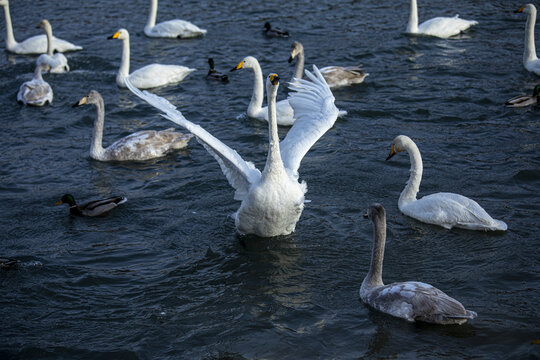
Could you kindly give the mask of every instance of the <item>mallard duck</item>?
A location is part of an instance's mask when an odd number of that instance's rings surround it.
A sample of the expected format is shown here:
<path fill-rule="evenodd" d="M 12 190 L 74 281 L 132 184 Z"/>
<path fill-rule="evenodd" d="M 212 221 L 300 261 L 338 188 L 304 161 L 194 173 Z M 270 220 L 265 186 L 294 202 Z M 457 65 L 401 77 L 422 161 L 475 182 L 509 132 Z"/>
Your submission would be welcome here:
<path fill-rule="evenodd" d="M 35 69 L 33 79 L 22 84 L 19 89 L 17 96 L 17 100 L 20 104 L 38 106 L 42 106 L 48 103 L 51 103 L 53 99 L 53 91 L 51 87 L 42 77 L 42 71 L 48 71 L 50 68 L 50 64 L 38 62 Z"/>
<path fill-rule="evenodd" d="M 108 147 L 104 149 L 102 145 L 102 140 L 104 120 L 104 104 L 103 99 L 98 91 L 92 90 L 85 96 L 72 106 L 75 107 L 91 104 L 96 105 L 97 116 L 94 122 L 94 126 L 93 137 L 90 149 L 90 155 L 93 159 L 101 161 L 141 161 L 156 158 L 166 155 L 168 152 L 185 148 L 193 135 L 177 132 L 172 128 L 160 131 L 150 130 L 140 131 L 129 135 L 116 141 Z"/>
<path fill-rule="evenodd" d="M 505 103 L 506 106 L 511 107 L 524 107 L 532 105 L 536 105 L 538 102 L 538 98 L 540 94 L 540 85 L 537 85 L 533 90 L 533 94 L 531 95 L 521 95 L 513 98 L 509 100 Z"/>
<path fill-rule="evenodd" d="M 500 220 L 493 219 L 477 202 L 460 194 L 450 193 L 438 193 L 427 195 L 420 199 L 416 198 L 419 188 L 422 176 L 423 168 L 422 159 L 418 147 L 408 136 L 400 135 L 393 140 L 390 153 L 386 160 L 388 160 L 400 151 L 407 151 L 411 160 L 410 176 L 406 186 L 399 197 L 398 204 L 400 211 L 406 215 L 423 222 L 441 226 L 447 229 L 455 227 L 473 230 L 507 231 L 507 224 Z"/>
<path fill-rule="evenodd" d="M 272 28 L 269 22 L 264 23 L 264 28 L 263 30 L 267 37 L 279 37 L 286 38 L 290 37 L 290 35 L 288 31 L 283 30 L 279 28 Z"/>
<path fill-rule="evenodd" d="M 208 79 L 210 79 L 223 82 L 227 82 L 228 80 L 228 75 L 218 72 L 214 67 L 214 62 L 213 58 L 208 58 L 209 69 L 208 73 L 206 77 Z"/>
<path fill-rule="evenodd" d="M 64 203 L 69 205 L 70 213 L 74 215 L 88 217 L 104 216 L 108 214 L 111 210 L 117 207 L 117 206 L 126 202 L 128 198 L 119 196 L 105 199 L 91 201 L 83 205 L 77 205 L 77 204 L 73 196 L 69 194 L 65 194 L 55 205 L 59 205 Z"/>
<path fill-rule="evenodd" d="M 15 259 L 5 258 L 0 257 L 0 269 L 2 269 L 6 270 L 14 268 L 18 263 L 19 261 Z"/>
<path fill-rule="evenodd" d="M 386 235 L 386 219 L 384 206 L 375 202 L 368 208 L 368 216 L 373 224 L 373 248 L 370 269 L 361 286 L 359 293 L 362 301 L 375 309 L 393 316 L 405 319 L 411 322 L 419 321 L 438 324 L 463 324 L 469 319 L 473 319 L 478 315 L 473 311 L 466 310 L 460 302 L 452 298 L 440 290 L 428 284 L 414 281 L 401 282 L 384 285 L 382 278 L 382 272 Z"/>

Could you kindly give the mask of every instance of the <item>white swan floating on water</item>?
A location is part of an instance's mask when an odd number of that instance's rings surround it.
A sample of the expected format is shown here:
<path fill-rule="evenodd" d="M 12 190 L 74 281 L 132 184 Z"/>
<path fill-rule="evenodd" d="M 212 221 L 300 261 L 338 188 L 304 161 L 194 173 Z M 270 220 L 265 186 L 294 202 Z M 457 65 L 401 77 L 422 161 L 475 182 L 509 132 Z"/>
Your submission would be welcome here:
<path fill-rule="evenodd" d="M 197 69 L 188 68 L 188 67 L 177 65 L 171 65 L 153 64 L 147 65 L 129 74 L 130 62 L 130 49 L 129 32 L 122 28 L 107 39 L 117 39 L 122 40 L 122 53 L 121 64 L 116 78 L 116 82 L 119 87 L 126 88 L 126 78 L 129 78 L 132 84 L 138 88 L 145 89 L 168 85 L 180 82 L 188 75 Z"/>
<path fill-rule="evenodd" d="M 50 67 L 50 73 L 62 73 L 69 72 L 70 68 L 68 64 L 67 58 L 63 54 L 58 52 L 54 53 L 53 45 L 53 41 L 52 28 L 48 20 L 44 19 L 38 24 L 38 28 L 42 27 L 45 30 L 47 39 L 47 54 L 42 54 L 37 58 L 37 63 L 47 63 Z"/>
<path fill-rule="evenodd" d="M 362 70 L 360 65 L 356 66 L 350 66 L 346 67 L 336 66 L 327 66 L 320 69 L 320 71 L 330 88 L 334 88 L 346 86 L 362 83 L 369 73 L 366 73 Z M 305 60 L 304 47 L 300 42 L 295 41 L 291 46 L 291 53 L 288 62 L 291 63 L 297 57 L 297 60 L 295 68 L 295 72 L 291 81 L 293 83 L 295 78 L 302 78 Z"/>
<path fill-rule="evenodd" d="M 459 34 L 474 25 L 478 25 L 478 22 L 473 20 L 467 20 L 459 18 L 459 14 L 453 17 L 437 17 L 426 21 L 418 25 L 418 13 L 416 0 L 410 0 L 410 12 L 409 21 L 406 29 L 406 33 L 413 34 L 427 35 L 442 38 L 448 38 Z"/>
<path fill-rule="evenodd" d="M 373 224 L 373 246 L 370 269 L 361 286 L 359 293 L 362 301 L 375 309 L 393 316 L 412 322 L 419 321 L 438 324 L 463 324 L 469 319 L 475 319 L 477 315 L 474 311 L 466 310 L 460 302 L 452 298 L 440 290 L 428 284 L 414 281 L 401 282 L 384 285 L 382 278 L 382 273 L 386 234 L 386 220 L 385 211 L 382 205 L 375 203 L 368 208 L 368 215 Z"/>
<path fill-rule="evenodd" d="M 2 6 L 4 10 L 6 23 L 6 49 L 10 52 L 18 54 L 42 54 L 47 52 L 47 39 L 45 35 L 39 35 L 31 37 L 19 43 L 15 40 L 12 25 L 9 7 L 9 0 L 0 0 L 0 6 Z M 83 48 L 80 46 L 75 45 L 67 41 L 53 37 L 53 47 L 59 52 L 82 50 Z"/>
<path fill-rule="evenodd" d="M 48 71 L 51 67 L 45 63 L 37 63 L 35 69 L 33 79 L 30 81 L 24 82 L 20 87 L 17 96 L 17 100 L 20 104 L 36 106 L 41 106 L 52 103 L 53 97 L 53 91 L 51 87 L 42 77 L 42 71 Z"/>
<path fill-rule="evenodd" d="M 201 36 L 206 34 L 207 30 L 200 28 L 188 21 L 177 19 L 167 21 L 156 24 L 156 20 L 158 4 L 158 0 L 151 0 L 151 7 L 147 23 L 144 29 L 145 35 L 149 37 L 166 38 L 191 38 Z"/>
<path fill-rule="evenodd" d="M 522 12 L 527 14 L 527 20 L 525 28 L 525 45 L 523 57 L 523 64 L 526 70 L 530 72 L 534 72 L 535 74 L 540 75 L 540 61 L 537 56 L 535 46 L 534 34 L 537 12 L 536 7 L 532 4 L 527 4 L 516 11 L 517 14 Z"/>
<path fill-rule="evenodd" d="M 118 140 L 105 149 L 102 146 L 102 141 L 104 121 L 104 102 L 102 97 L 97 91 L 93 90 L 78 101 L 73 107 L 84 106 L 82 105 L 93 104 L 96 106 L 97 114 L 94 124 L 93 135 L 90 151 L 90 155 L 93 159 L 101 161 L 139 161 L 151 159 L 163 156 L 171 151 L 185 148 L 193 135 L 175 132 L 173 128 L 160 131 L 148 130 L 136 132 Z"/>
<path fill-rule="evenodd" d="M 263 237 L 270 237 L 289 234 L 293 232 L 302 212 L 305 200 L 304 195 L 307 190 L 306 182 L 298 183 L 298 169 L 303 158 L 312 146 L 327 130 L 331 128 L 337 119 L 338 111 L 334 104 L 334 98 L 318 69 L 314 66 L 314 75 L 306 70 L 306 74 L 313 82 L 301 80 L 296 84 L 291 84 L 291 88 L 296 91 L 288 97 L 298 119 L 280 144 L 277 130 L 276 107 L 276 99 L 279 77 L 275 74 L 268 75 L 266 84 L 268 101 L 269 123 L 269 150 L 265 167 L 262 173 L 250 162 L 246 162 L 237 152 L 226 145 L 199 126 L 189 121 L 171 104 L 165 99 L 147 92 L 141 92 L 127 80 L 128 88 L 135 94 L 164 113 L 162 116 L 185 128 L 196 136 L 198 140 L 217 161 L 235 192 L 235 199 L 243 201 L 235 215 L 236 228 L 241 233 L 257 235 Z"/>
<path fill-rule="evenodd" d="M 425 196 L 420 199 L 416 199 L 422 177 L 423 167 L 421 156 L 417 146 L 408 136 L 400 135 L 393 140 L 390 154 L 387 160 L 394 156 L 397 152 L 406 151 L 409 153 L 411 164 L 411 174 L 406 186 L 402 192 L 399 199 L 398 204 L 400 211 L 406 215 L 423 222 L 442 226 L 447 229 L 455 227 L 473 230 L 490 230 L 494 231 L 498 230 L 503 231 L 507 230 L 507 225 L 502 221 L 494 219 L 475 201 L 459 194 L 449 193 L 437 193 Z"/>

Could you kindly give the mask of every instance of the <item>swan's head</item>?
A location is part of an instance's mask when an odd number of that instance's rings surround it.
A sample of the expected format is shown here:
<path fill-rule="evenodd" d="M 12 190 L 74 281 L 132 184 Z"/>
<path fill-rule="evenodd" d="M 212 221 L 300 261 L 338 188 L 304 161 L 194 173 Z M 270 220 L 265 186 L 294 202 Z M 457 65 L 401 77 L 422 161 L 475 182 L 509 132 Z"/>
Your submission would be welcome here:
<path fill-rule="evenodd" d="M 381 204 L 377 203 L 372 203 L 369 207 L 367 213 L 368 216 L 370 220 L 374 223 L 382 221 L 385 221 L 385 210 L 383 206 Z"/>
<path fill-rule="evenodd" d="M 291 46 L 291 51 L 290 56 L 288 62 L 291 63 L 295 57 L 299 54 L 304 52 L 304 50 L 303 45 L 299 42 L 295 41 Z"/>
<path fill-rule="evenodd" d="M 71 107 L 76 107 L 85 105 L 90 104 L 97 104 L 97 103 L 102 101 L 102 98 L 98 91 L 92 90 Z"/>
<path fill-rule="evenodd" d="M 399 152 L 407 150 L 407 145 L 412 141 L 408 136 L 402 135 L 398 135 L 400 136 L 395 137 L 392 144 L 390 153 L 386 160 L 388 160 L 393 157 L 393 156 Z"/>
<path fill-rule="evenodd" d="M 270 86 L 278 86 L 279 84 L 279 77 L 277 74 L 273 73 L 268 75 L 267 82 Z"/>
<path fill-rule="evenodd" d="M 126 29 L 122 28 L 106 39 L 121 39 L 119 40 L 129 39 L 129 33 Z"/>
<path fill-rule="evenodd" d="M 529 4 L 526 5 L 521 7 L 521 8 L 515 11 L 515 13 L 522 13 L 531 14 L 536 13 L 536 9 L 534 5 L 529 3 Z"/>
<path fill-rule="evenodd" d="M 37 26 L 37 28 L 50 29 L 51 29 L 51 26 L 49 21 L 45 19 L 43 19 Z"/>
<path fill-rule="evenodd" d="M 9 1 L 7 0 L 0 0 L 0 6 L 8 7 L 9 5 Z"/>
<path fill-rule="evenodd" d="M 230 70 L 231 72 L 234 71 L 241 69 L 248 68 L 252 68 L 258 64 L 258 62 L 255 58 L 251 56 L 248 56 L 244 58 L 240 63 Z"/>

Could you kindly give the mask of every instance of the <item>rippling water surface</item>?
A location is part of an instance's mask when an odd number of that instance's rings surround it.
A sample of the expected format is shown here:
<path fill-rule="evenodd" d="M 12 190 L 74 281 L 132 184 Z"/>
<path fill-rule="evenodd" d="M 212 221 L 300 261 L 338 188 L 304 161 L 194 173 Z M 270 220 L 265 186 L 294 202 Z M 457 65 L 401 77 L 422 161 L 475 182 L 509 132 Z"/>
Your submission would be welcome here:
<path fill-rule="evenodd" d="M 0 358 L 139 359 L 231 359 L 472 358 L 533 358 L 539 353 L 540 319 L 538 304 L 540 278 L 538 225 L 540 210 L 539 110 L 504 108 L 506 99 L 531 90 L 540 78 L 525 71 L 521 63 L 526 15 L 511 12 L 525 4 L 515 1 L 419 0 L 419 20 L 458 13 L 481 24 L 461 37 L 450 40 L 404 36 L 409 1 L 161 1 L 157 20 L 188 19 L 209 31 L 206 37 L 187 41 L 145 38 L 143 32 L 149 1 L 42 1 L 18 0 L 11 3 L 15 35 L 19 41 L 42 31 L 35 28 L 42 18 L 50 19 L 55 35 L 84 46 L 84 51 L 67 54 L 73 72 L 45 77 L 56 93 L 53 105 L 41 108 L 20 107 L 15 100 L 18 86 L 31 77 L 36 57 L 5 54 L 0 57 L 1 111 L 0 256 L 16 258 L 21 262 L 16 270 L 0 271 L 1 336 Z M 351 65 L 361 63 L 370 75 L 363 84 L 334 91 L 337 105 L 349 112 L 307 153 L 299 172 L 308 185 L 308 202 L 294 234 L 272 240 L 237 236 L 231 215 L 240 206 L 215 160 L 194 140 L 187 150 L 156 160 L 139 163 L 102 163 L 88 158 L 94 109 L 70 107 L 92 88 L 102 93 L 106 106 L 104 145 L 139 129 L 162 129 L 172 125 L 149 106 L 115 84 L 115 73 L 120 63 L 121 43 L 105 39 L 123 26 L 131 32 L 132 70 L 152 62 L 180 64 L 200 69 L 178 85 L 153 90 L 179 107 L 187 118 L 201 125 L 259 167 L 264 166 L 267 148 L 267 125 L 237 116 L 245 112 L 253 88 L 251 71 L 232 72 L 228 85 L 205 81 L 207 57 L 213 57 L 219 70 L 227 71 L 249 54 L 258 58 L 265 74 L 271 71 L 288 80 L 294 68 L 286 62 L 292 40 L 304 43 L 307 65 Z M 369 265 L 372 241 L 371 223 L 362 217 L 369 203 L 379 201 L 387 208 L 388 236 L 384 272 L 384 281 L 419 280 L 435 285 L 478 313 L 478 319 L 461 326 L 414 325 L 370 310 L 359 301 L 358 290 Z M 510 228 L 505 234 L 443 229 L 418 222 L 399 213 L 396 202 L 409 174 L 409 157 L 402 153 L 385 163 L 393 137 L 404 133 L 416 141 L 424 158 L 424 178 L 419 196 L 439 191 L 457 192 L 477 200 L 493 217 L 504 220 Z M 52 206 L 66 192 L 83 201 L 113 194 L 127 195 L 129 201 L 103 219 L 69 217 L 67 207 Z M 265 21 L 289 29 L 293 39 L 267 39 L 260 32 Z M 5 22 L 2 17 L 0 35 L 5 38 Z M 287 91 L 283 85 L 278 98 L 285 98 Z"/>

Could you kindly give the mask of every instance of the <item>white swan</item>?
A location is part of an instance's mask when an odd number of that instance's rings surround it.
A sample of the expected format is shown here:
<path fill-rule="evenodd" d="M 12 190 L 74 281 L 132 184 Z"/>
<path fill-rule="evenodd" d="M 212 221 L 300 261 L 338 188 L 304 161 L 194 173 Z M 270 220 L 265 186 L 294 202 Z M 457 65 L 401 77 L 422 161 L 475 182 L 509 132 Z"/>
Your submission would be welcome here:
<path fill-rule="evenodd" d="M 9 0 L 0 0 L 0 6 L 2 6 L 4 10 L 6 23 L 6 49 L 10 52 L 18 54 L 41 54 L 47 52 L 47 39 L 45 35 L 40 35 L 31 37 L 20 43 L 17 42 L 14 37 L 9 7 Z M 60 52 L 82 50 L 82 47 L 73 44 L 64 40 L 53 37 L 54 45 L 54 49 Z"/>
<path fill-rule="evenodd" d="M 334 88 L 352 85 L 362 83 L 367 75 L 368 77 L 370 73 L 365 73 L 361 68 L 361 66 L 351 66 L 347 67 L 335 66 L 326 66 L 328 67 L 321 68 L 320 71 L 330 88 Z M 290 56 L 288 62 L 291 63 L 296 57 L 297 59 L 295 71 L 292 81 L 293 83 L 295 78 L 302 78 L 304 67 L 305 58 L 304 55 L 304 46 L 299 42 L 296 41 L 292 43 Z"/>
<path fill-rule="evenodd" d="M 269 117 L 268 107 L 262 107 L 264 94 L 263 77 L 262 71 L 259 63 L 255 57 L 247 56 L 235 67 L 230 72 L 241 69 L 252 69 L 254 74 L 254 85 L 252 97 L 247 110 L 247 116 L 263 121 L 268 121 Z M 293 110 L 287 99 L 276 102 L 276 108 L 277 124 L 280 125 L 289 126 L 293 124 L 295 120 Z"/>
<path fill-rule="evenodd" d="M 182 81 L 187 75 L 196 70 L 185 66 L 173 65 L 151 64 L 143 67 L 129 74 L 130 60 L 130 49 L 129 32 L 125 29 L 120 29 L 107 39 L 118 39 L 122 40 L 122 53 L 121 64 L 116 78 L 116 82 L 119 87 L 126 88 L 126 83 L 125 81 L 128 76 L 132 84 L 141 89 L 147 89 L 176 83 Z"/>
<path fill-rule="evenodd" d="M 472 26 L 478 24 L 478 22 L 473 20 L 467 20 L 459 18 L 459 14 L 453 17 L 437 17 L 426 21 L 419 25 L 418 24 L 418 13 L 416 0 L 410 0 L 410 12 L 409 21 L 406 30 L 407 33 L 412 34 L 417 34 L 433 36 L 441 38 L 448 38 L 457 35 Z"/>
<path fill-rule="evenodd" d="M 440 290 L 428 284 L 414 281 L 401 282 L 384 285 L 382 278 L 382 272 L 386 235 L 386 221 L 385 210 L 382 205 L 375 203 L 368 208 L 368 215 L 373 224 L 373 246 L 370 269 L 362 284 L 359 292 L 362 301 L 375 309 L 393 316 L 405 319 L 411 322 L 419 321 L 440 324 L 463 324 L 469 319 L 473 319 L 478 315 L 473 311 L 466 310 L 460 302 L 450 297 Z"/>
<path fill-rule="evenodd" d="M 47 41 L 47 54 L 42 54 L 37 58 L 37 63 L 47 63 L 50 67 L 50 73 L 64 73 L 70 70 L 67 59 L 62 53 L 54 53 L 53 45 L 53 41 L 52 28 L 48 20 L 44 19 L 39 23 L 38 28 L 43 27 L 46 33 Z"/>
<path fill-rule="evenodd" d="M 17 101 L 22 104 L 37 106 L 42 106 L 48 103 L 51 103 L 53 99 L 53 91 L 50 85 L 43 80 L 41 72 L 50 70 L 50 66 L 45 63 L 38 63 L 35 69 L 33 79 L 30 81 L 25 82 L 21 85 L 17 95 Z"/>
<path fill-rule="evenodd" d="M 417 146 L 409 137 L 401 135 L 394 138 L 390 153 L 387 160 L 394 156 L 397 152 L 406 151 L 409 153 L 411 164 L 411 174 L 406 186 L 402 192 L 399 199 L 398 204 L 400 211 L 406 215 L 423 222 L 442 226 L 447 229 L 456 227 L 473 230 L 497 230 L 506 231 L 507 225 L 502 221 L 493 219 L 478 203 L 473 200 L 461 195 L 452 193 L 437 193 L 425 196 L 420 199 L 416 199 L 422 177 L 423 167 L 421 156 Z"/>
<path fill-rule="evenodd" d="M 193 135 L 175 132 L 173 128 L 160 131 L 148 130 L 136 132 L 118 140 L 105 149 L 102 146 L 102 142 L 104 119 L 104 102 L 99 92 L 92 90 L 72 106 L 76 107 L 88 104 L 93 104 L 96 106 L 97 114 L 94 124 L 93 137 L 90 149 L 90 155 L 93 159 L 101 161 L 139 161 L 151 159 L 163 156 L 169 152 L 175 150 L 185 148 Z"/>
<path fill-rule="evenodd" d="M 148 37 L 171 38 L 190 38 L 200 36 L 206 34 L 207 30 L 200 28 L 188 21 L 177 19 L 167 21 L 156 24 L 158 1 L 156 0 L 151 0 L 151 8 L 147 23 L 144 28 L 144 32 Z"/>
<path fill-rule="evenodd" d="M 525 30 L 525 48 L 523 56 L 523 64 L 526 69 L 530 72 L 534 72 L 535 74 L 540 75 L 540 61 L 537 56 L 535 46 L 534 34 L 537 12 L 536 7 L 532 4 L 528 4 L 515 11 L 519 13 L 522 12 L 528 14 L 527 19 Z"/>
<path fill-rule="evenodd" d="M 147 92 L 141 92 L 127 81 L 128 88 L 135 94 L 163 112 L 163 116 L 190 131 L 217 161 L 235 192 L 235 199 L 243 201 L 235 215 L 235 224 L 240 233 L 253 234 L 263 237 L 269 237 L 289 234 L 293 232 L 304 207 L 304 195 L 307 190 L 306 182 L 298 183 L 298 169 L 304 156 L 311 147 L 326 131 L 332 127 L 337 117 L 338 111 L 334 104 L 334 98 L 318 69 L 314 66 L 314 75 L 306 70 L 306 74 L 313 82 L 301 80 L 296 84 L 291 84 L 291 88 L 296 91 L 290 95 L 289 100 L 297 116 L 297 120 L 283 141 L 279 144 L 276 116 L 276 97 L 279 77 L 275 74 L 269 75 L 266 86 L 268 94 L 269 112 L 269 150 L 266 164 L 262 173 L 250 162 L 243 160 L 238 153 L 207 132 L 201 127 L 189 121 L 171 104 L 167 100 Z"/>

